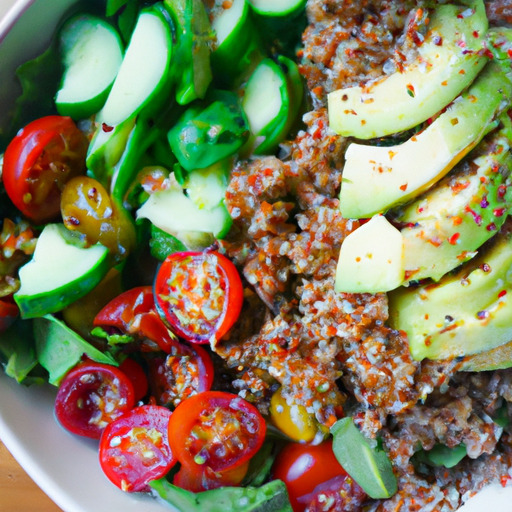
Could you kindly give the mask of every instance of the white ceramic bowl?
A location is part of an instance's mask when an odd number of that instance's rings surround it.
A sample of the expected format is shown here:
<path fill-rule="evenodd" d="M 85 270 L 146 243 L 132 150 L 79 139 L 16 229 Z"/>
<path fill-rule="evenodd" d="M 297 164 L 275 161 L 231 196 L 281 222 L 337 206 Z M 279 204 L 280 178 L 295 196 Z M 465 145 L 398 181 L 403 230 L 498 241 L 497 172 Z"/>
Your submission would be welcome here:
<path fill-rule="evenodd" d="M 55 390 L 49 386 L 26 388 L 17 384 L 0 370 L 0 437 L 8 449 L 37 484 L 66 512 L 162 512 L 172 510 L 172 508 L 147 496 L 124 493 L 108 481 L 102 472 L 98 462 L 97 443 L 70 434 L 58 425 L 53 415 L 53 405 Z M 46 46 L 59 19 L 78 0 L 18 0 L 0 22 L 0 126 L 8 108 L 19 91 L 14 75 L 17 65 L 39 54 Z M 510 512 L 512 508 L 512 487 L 503 488 L 497 484 L 484 490 L 463 507 L 463 512 L 476 512 L 486 509 L 495 512 Z M 0 0 L 0 12 L 4 12 L 7 5 L 14 0 Z"/>

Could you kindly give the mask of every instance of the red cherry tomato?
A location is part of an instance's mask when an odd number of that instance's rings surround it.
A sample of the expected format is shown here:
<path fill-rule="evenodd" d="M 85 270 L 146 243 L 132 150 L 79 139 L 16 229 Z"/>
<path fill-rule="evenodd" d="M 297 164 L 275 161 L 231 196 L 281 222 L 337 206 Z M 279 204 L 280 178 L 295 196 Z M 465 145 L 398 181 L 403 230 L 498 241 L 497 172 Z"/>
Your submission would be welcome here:
<path fill-rule="evenodd" d="M 138 401 L 145 397 L 148 391 L 149 386 L 147 377 L 142 366 L 138 362 L 131 358 L 127 358 L 120 364 L 119 369 L 128 376 L 134 388 L 134 395 L 135 401 Z"/>
<path fill-rule="evenodd" d="M 231 393 L 216 391 L 208 391 L 194 395 L 180 403 L 174 412 L 169 423 L 169 437 L 174 453 L 182 465 L 195 475 L 202 475 L 207 467 L 216 472 L 223 472 L 245 464 L 260 448 L 265 438 L 266 426 L 264 419 L 255 407 L 240 397 Z"/>
<path fill-rule="evenodd" d="M 18 132 L 5 150 L 2 177 L 6 192 L 13 203 L 24 215 L 38 224 L 52 219 L 60 213 L 60 196 L 65 183 L 71 178 L 85 172 L 85 158 L 88 144 L 86 136 L 78 129 L 71 118 L 53 115 L 41 118 L 30 123 Z"/>
<path fill-rule="evenodd" d="M 116 485 L 124 491 L 135 492 L 149 490 L 147 482 L 164 476 L 176 462 L 169 444 L 167 434 L 168 425 L 171 413 L 167 408 L 153 405 L 143 405 L 133 409 L 106 427 L 101 437 L 99 450 L 100 464 L 107 477 Z"/>
<path fill-rule="evenodd" d="M 347 478 L 347 474 L 336 458 L 332 450 L 332 441 L 327 441 L 317 445 L 290 443 L 286 445 L 276 458 L 273 468 L 273 478 L 282 480 L 286 485 L 294 512 L 303 512 L 308 504 L 314 499 L 314 492 L 317 487 L 337 477 Z"/>
<path fill-rule="evenodd" d="M 19 310 L 17 304 L 8 300 L 2 299 L 0 302 L 0 333 L 4 331 L 13 324 L 19 314 Z"/>
<path fill-rule="evenodd" d="M 181 345 L 168 330 L 159 315 L 155 307 L 152 286 L 140 286 L 124 292 L 112 300 L 98 312 L 92 324 L 107 329 L 114 328 L 123 333 L 140 336 L 144 350 L 151 350 L 151 346 L 146 340 L 156 343 L 159 349 L 169 353 L 173 347 L 179 349 Z"/>
<path fill-rule="evenodd" d="M 207 343 L 221 338 L 232 326 L 239 317 L 243 301 L 243 286 L 237 270 L 231 261 L 217 252 L 188 252 L 174 253 L 168 256 L 161 266 L 156 277 L 154 289 L 156 303 L 169 323 L 171 330 L 179 336 L 193 343 Z"/>
<path fill-rule="evenodd" d="M 87 361 L 79 364 L 67 373 L 61 384 L 58 391 L 55 404 L 55 411 L 58 421 L 68 430 L 76 434 L 93 438 L 100 438 L 102 432 L 107 425 L 131 409 L 135 403 L 133 386 L 129 378 L 118 368 L 112 366 L 91 361 Z"/>
<path fill-rule="evenodd" d="M 149 372 L 152 385 L 152 392 L 158 404 L 175 407 L 184 400 L 195 394 L 210 390 L 213 382 L 214 372 L 213 364 L 208 352 L 198 345 L 193 346 L 183 346 L 183 350 L 179 353 L 172 353 L 165 357 L 152 357 L 148 359 Z"/>
<path fill-rule="evenodd" d="M 173 484 L 186 490 L 193 492 L 200 492 L 208 490 L 227 486 L 231 487 L 240 485 L 248 471 L 249 465 L 249 460 L 243 464 L 233 469 L 222 472 L 215 472 L 209 468 L 205 468 L 204 472 L 198 472 L 190 470 L 187 466 L 181 466 L 179 471 L 174 475 Z"/>
<path fill-rule="evenodd" d="M 362 505 L 366 501 L 367 496 L 363 489 L 347 474 L 336 476 L 327 481 L 317 485 L 311 493 L 302 496 L 297 500 L 304 508 L 305 512 L 336 512 L 343 511 L 358 512 L 362 511 Z"/>

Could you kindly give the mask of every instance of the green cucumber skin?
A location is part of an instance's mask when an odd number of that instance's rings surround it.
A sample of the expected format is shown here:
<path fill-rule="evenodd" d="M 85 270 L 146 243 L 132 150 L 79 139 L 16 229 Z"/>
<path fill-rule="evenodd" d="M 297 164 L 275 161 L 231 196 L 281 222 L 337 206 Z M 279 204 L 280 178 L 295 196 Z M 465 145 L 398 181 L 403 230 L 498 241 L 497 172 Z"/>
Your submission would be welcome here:
<path fill-rule="evenodd" d="M 168 100 L 173 83 L 172 76 L 172 64 L 174 51 L 171 22 L 165 9 L 157 4 L 155 5 L 141 9 L 138 19 L 145 15 L 151 15 L 157 17 L 160 21 L 164 29 L 166 42 L 166 53 L 167 51 L 165 70 L 153 90 L 149 92 L 139 105 L 130 112 L 125 112 L 122 117 L 117 114 L 112 117 L 104 117 L 104 111 L 109 105 L 109 97 L 116 92 L 116 84 L 115 80 L 104 108 L 99 114 L 100 120 L 113 127 L 136 115 L 142 115 L 148 117 L 155 116 L 164 106 Z M 130 49 L 130 42 L 127 48 L 127 54 Z"/>
<path fill-rule="evenodd" d="M 226 39 L 212 52 L 211 59 L 212 68 L 214 72 L 213 80 L 218 87 L 230 87 L 240 83 L 251 73 L 259 62 L 264 59 L 265 53 L 261 39 L 252 19 L 249 15 L 249 8 L 247 0 L 245 0 L 245 7 L 241 19 Z"/>
<path fill-rule="evenodd" d="M 124 50 L 120 35 L 112 25 L 99 17 L 83 14 L 71 19 L 62 30 L 60 36 L 60 44 L 63 55 L 63 65 L 65 70 L 61 82 L 61 86 L 55 97 L 56 107 L 59 114 L 65 116 L 69 116 L 75 119 L 84 119 L 98 112 L 103 106 L 107 98 L 117 73 L 118 67 L 113 73 L 110 81 L 102 90 L 98 90 L 97 94 L 88 98 L 75 101 L 59 101 L 59 94 L 65 85 L 66 74 L 72 65 L 68 60 L 72 57 L 73 50 L 76 46 L 85 44 L 82 39 L 87 37 L 87 32 L 93 31 L 96 27 L 100 27 L 109 32 L 112 36 L 112 45 L 116 44 L 119 52 L 119 66 L 121 61 Z M 87 79 L 94 80 L 95 76 L 91 76 Z"/>
<path fill-rule="evenodd" d="M 20 316 L 24 319 L 40 317 L 50 313 L 59 312 L 67 306 L 86 295 L 90 291 L 98 284 L 107 273 L 111 266 L 110 260 L 106 251 L 104 256 L 98 264 L 95 272 L 85 278 L 81 277 L 67 284 L 68 290 L 62 293 L 59 289 L 33 295 L 14 295 L 14 299 L 20 310 Z"/>

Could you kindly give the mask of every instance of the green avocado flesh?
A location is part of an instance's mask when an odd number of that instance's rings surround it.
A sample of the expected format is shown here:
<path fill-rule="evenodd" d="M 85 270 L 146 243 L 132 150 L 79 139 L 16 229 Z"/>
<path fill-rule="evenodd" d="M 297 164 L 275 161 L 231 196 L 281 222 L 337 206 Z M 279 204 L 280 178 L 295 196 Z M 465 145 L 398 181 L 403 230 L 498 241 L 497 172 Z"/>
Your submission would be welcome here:
<path fill-rule="evenodd" d="M 394 217 L 395 221 L 406 226 L 401 229 L 404 245 L 404 262 L 406 281 L 423 279 L 429 277 L 437 281 L 445 274 L 476 255 L 476 252 L 482 244 L 496 234 L 507 218 L 510 207 L 511 191 L 508 177 L 512 168 L 512 157 L 510 153 L 510 121 L 508 116 L 503 116 L 506 127 L 488 136 L 475 150 L 476 155 L 459 166 L 456 172 L 442 180 L 438 185 L 408 205 Z"/>
<path fill-rule="evenodd" d="M 497 64 L 489 63 L 468 90 L 459 97 L 425 129 L 402 144 L 393 146 L 369 146 L 352 143 L 346 151 L 342 185 L 340 195 L 340 209 L 345 218 L 364 218 L 387 211 L 391 207 L 404 203 L 418 196 L 447 174 L 469 151 L 473 149 L 487 132 L 496 115 L 506 108 L 512 94 L 512 84 Z"/>
<path fill-rule="evenodd" d="M 503 230 L 492 241 L 489 247 L 455 274 L 446 276 L 437 283 L 423 285 L 419 287 L 402 288 L 389 293 L 390 324 L 394 328 L 405 331 L 408 336 L 411 354 L 415 360 L 430 359 L 443 359 L 470 355 L 489 350 L 509 342 L 512 338 L 512 234 Z"/>
<path fill-rule="evenodd" d="M 27 264 L 20 268 L 19 274 L 21 285 L 20 289 L 14 294 L 14 298 L 19 307 L 22 318 L 32 318 L 59 311 L 86 294 L 96 286 L 106 274 L 110 267 L 107 248 L 100 244 L 85 248 L 81 246 L 79 241 L 61 224 L 48 224 L 39 237 L 33 257 Z"/>
<path fill-rule="evenodd" d="M 488 24 L 483 1 L 466 2 L 462 6 L 442 5 L 436 8 L 423 43 L 419 48 L 417 58 L 403 70 L 390 75 L 363 87 L 355 86 L 330 93 L 328 97 L 329 117 L 330 127 L 339 134 L 364 139 L 380 137 L 409 129 L 425 121 L 441 110 L 472 82 L 487 60 L 478 52 L 482 47 Z"/>

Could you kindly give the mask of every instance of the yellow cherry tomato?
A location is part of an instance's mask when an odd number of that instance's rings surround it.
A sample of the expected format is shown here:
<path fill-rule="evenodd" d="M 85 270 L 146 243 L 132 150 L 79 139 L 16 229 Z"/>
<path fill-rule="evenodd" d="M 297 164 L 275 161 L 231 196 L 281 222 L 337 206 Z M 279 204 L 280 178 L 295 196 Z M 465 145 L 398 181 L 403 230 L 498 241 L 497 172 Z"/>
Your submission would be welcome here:
<path fill-rule="evenodd" d="M 100 243 L 108 248 L 116 261 L 123 260 L 135 246 L 136 236 L 133 221 L 125 209 L 116 205 L 104 187 L 95 179 L 85 176 L 80 176 L 70 180 L 64 187 L 61 198 L 61 212 L 64 223 L 68 229 L 82 233 L 89 244 Z"/>
<path fill-rule="evenodd" d="M 271 419 L 275 426 L 294 441 L 301 442 L 309 442 L 313 440 L 318 431 L 318 424 L 313 414 L 309 413 L 303 405 L 292 403 L 290 406 L 282 393 L 282 388 L 279 388 L 272 396 L 270 404 L 270 411 Z"/>

